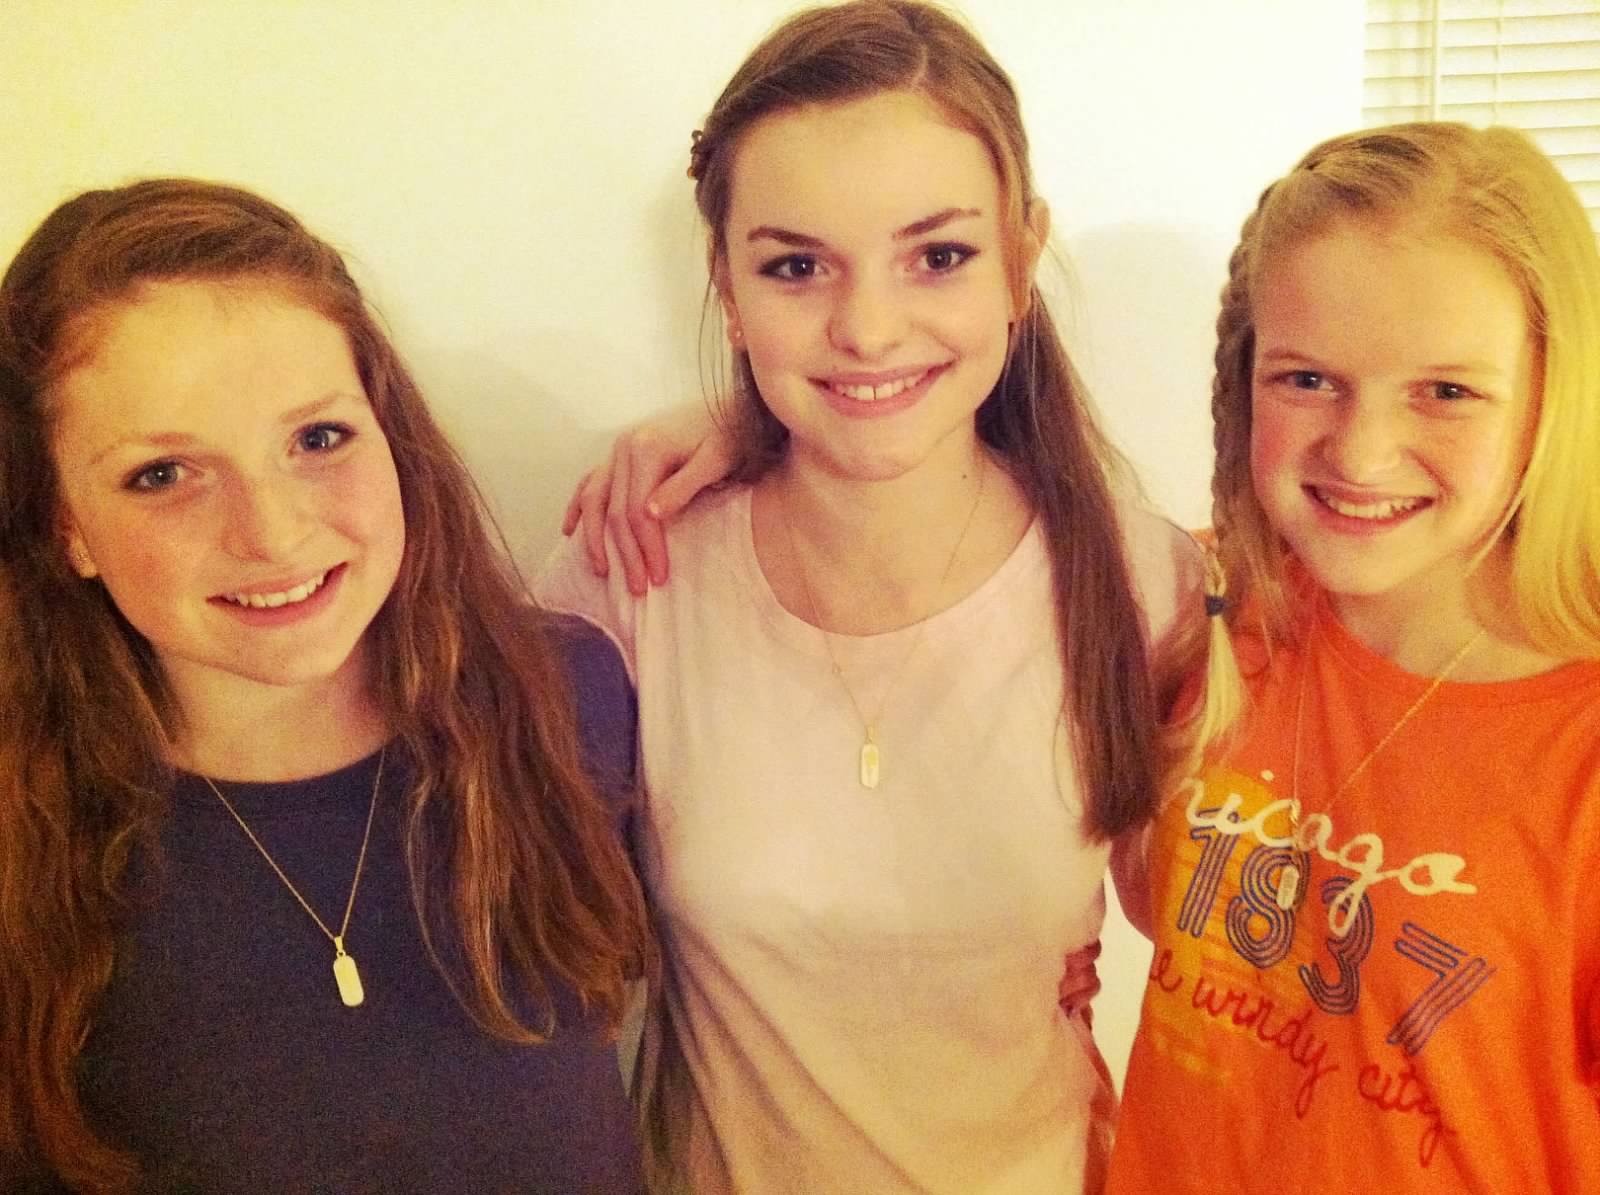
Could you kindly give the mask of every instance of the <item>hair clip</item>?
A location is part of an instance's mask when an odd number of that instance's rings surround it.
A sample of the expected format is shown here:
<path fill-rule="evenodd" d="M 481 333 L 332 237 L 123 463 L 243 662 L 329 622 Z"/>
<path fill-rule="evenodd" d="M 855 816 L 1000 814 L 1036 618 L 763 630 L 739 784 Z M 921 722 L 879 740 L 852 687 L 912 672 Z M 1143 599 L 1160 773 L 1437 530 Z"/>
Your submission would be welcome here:
<path fill-rule="evenodd" d="M 1225 597 L 1219 594 L 1206 594 L 1204 598 L 1205 612 L 1208 617 L 1216 617 L 1221 615 L 1225 612 L 1227 604 Z"/>

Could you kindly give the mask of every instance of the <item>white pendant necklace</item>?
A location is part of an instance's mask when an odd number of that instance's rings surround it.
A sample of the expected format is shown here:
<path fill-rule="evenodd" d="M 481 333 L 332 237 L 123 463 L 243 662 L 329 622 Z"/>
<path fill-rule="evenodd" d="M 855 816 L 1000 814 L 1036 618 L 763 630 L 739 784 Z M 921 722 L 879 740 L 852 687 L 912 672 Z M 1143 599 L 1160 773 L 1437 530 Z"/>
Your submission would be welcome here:
<path fill-rule="evenodd" d="M 1292 760 L 1290 819 L 1291 828 L 1290 841 L 1294 854 L 1280 872 L 1275 900 L 1279 908 L 1286 911 L 1297 910 L 1304 898 L 1309 885 L 1300 867 L 1294 860 L 1308 855 L 1306 844 L 1301 842 L 1300 762 L 1307 676 L 1318 627 L 1314 624 L 1306 634 L 1305 653 L 1300 663 Z M 1366 754 L 1337 787 L 1321 813 L 1326 817 L 1355 781 L 1411 720 L 1487 634 L 1487 628 L 1480 628 L 1465 641 L 1383 737 Z"/>
<path fill-rule="evenodd" d="M 806 599 L 810 620 L 821 636 L 832 671 L 846 695 L 862 728 L 862 740 L 857 755 L 859 784 L 865 789 L 876 790 L 882 777 L 882 753 L 876 730 L 888 701 L 912 657 L 920 646 L 927 620 L 923 619 L 915 625 L 910 642 L 883 690 L 878 704 L 870 718 L 865 714 L 834 652 L 831 635 L 823 626 L 808 574 L 794 538 L 792 518 L 785 517 L 783 521 L 795 567 Z M 944 591 L 982 500 L 987 474 L 987 459 L 979 452 L 978 481 L 973 502 L 952 548 L 935 590 L 935 610 L 941 608 Z"/>
<path fill-rule="evenodd" d="M 305 911 L 334 946 L 335 954 L 332 966 L 336 986 L 342 1001 L 347 1007 L 357 1007 L 364 1002 L 364 988 L 354 959 L 347 951 L 344 944 L 363 867 L 380 787 L 386 748 L 380 751 L 362 842 L 345 909 L 338 933 L 333 933 L 286 875 L 221 790 L 209 777 L 202 777 L 261 855 Z"/>

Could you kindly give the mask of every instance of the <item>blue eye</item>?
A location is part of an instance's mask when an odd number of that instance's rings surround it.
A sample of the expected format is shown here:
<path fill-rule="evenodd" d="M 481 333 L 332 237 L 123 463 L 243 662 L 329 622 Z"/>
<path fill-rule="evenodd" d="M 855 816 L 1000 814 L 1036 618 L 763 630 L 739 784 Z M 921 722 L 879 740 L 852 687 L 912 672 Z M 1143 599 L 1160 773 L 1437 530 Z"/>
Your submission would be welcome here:
<path fill-rule="evenodd" d="M 762 265 L 759 271 L 762 275 L 787 280 L 801 280 L 814 277 L 817 272 L 819 263 L 813 255 L 793 254 L 774 259 Z"/>
<path fill-rule="evenodd" d="M 181 466 L 175 461 L 159 461 L 146 466 L 132 474 L 125 483 L 127 489 L 150 492 L 169 488 L 177 483 L 181 476 Z"/>
<path fill-rule="evenodd" d="M 306 451 L 315 452 L 326 452 L 337 447 L 349 438 L 352 433 L 349 428 L 339 424 L 324 423 L 313 425 L 301 430 L 298 434 L 299 446 Z"/>
<path fill-rule="evenodd" d="M 1325 388 L 1326 384 L 1325 376 L 1314 371 L 1304 370 L 1296 370 L 1286 375 L 1290 385 L 1298 389 L 1313 391 Z"/>
<path fill-rule="evenodd" d="M 1430 389 L 1434 398 L 1448 402 L 1453 402 L 1472 397 L 1473 393 L 1469 388 L 1461 384 L 1441 381 L 1432 383 Z"/>

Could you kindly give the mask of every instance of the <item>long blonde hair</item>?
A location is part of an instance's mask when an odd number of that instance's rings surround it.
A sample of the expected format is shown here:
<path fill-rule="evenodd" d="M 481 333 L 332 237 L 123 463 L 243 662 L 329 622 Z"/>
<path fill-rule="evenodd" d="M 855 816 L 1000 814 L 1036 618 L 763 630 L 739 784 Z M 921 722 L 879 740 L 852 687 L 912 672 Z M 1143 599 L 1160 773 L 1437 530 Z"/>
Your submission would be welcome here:
<path fill-rule="evenodd" d="M 280 207 L 240 189 L 171 178 L 83 194 L 56 209 L 23 247 L 0 283 L 0 1053 L 0 1161 L 28 1154 L 87 1189 L 120 1189 L 134 1182 L 138 1164 L 97 1137 L 76 1093 L 74 1064 L 111 970 L 128 901 L 123 882 L 132 851 L 154 848 L 171 778 L 168 741 L 180 716 L 149 644 L 126 622 L 99 582 L 83 582 L 71 568 L 59 532 L 60 485 L 50 451 L 55 388 L 70 358 L 95 336 L 95 319 L 155 280 L 259 280 L 283 287 L 345 331 L 368 399 L 392 449 L 406 518 L 406 549 L 394 588 L 371 626 L 377 702 L 415 769 L 406 812 L 406 849 L 419 920 L 430 952 L 468 1012 L 492 1035 L 531 1044 L 552 1032 L 554 1008 L 545 976 L 554 974 L 614 1029 L 622 1014 L 627 980 L 650 962 L 642 901 L 612 819 L 582 771 L 564 669 L 488 521 L 479 494 L 337 254 Z M 535 1024 L 515 1009 L 533 1007 Z"/>
<path fill-rule="evenodd" d="M 1255 331 L 1254 296 L 1259 279 L 1274 260 L 1339 221 L 1352 219 L 1417 228 L 1474 246 L 1500 261 L 1522 293 L 1541 380 L 1537 433 L 1517 492 L 1504 514 L 1501 535 L 1508 541 L 1516 618 L 1534 646 L 1558 658 L 1600 657 L 1600 489 L 1592 479 L 1600 454 L 1600 254 L 1593 229 L 1573 189 L 1525 134 L 1503 127 L 1479 129 L 1445 121 L 1392 125 L 1337 137 L 1313 147 L 1288 175 L 1269 186 L 1243 227 L 1221 299 L 1212 404 L 1216 454 L 1213 517 L 1219 565 L 1210 588 L 1228 596 L 1226 623 L 1214 618 L 1208 633 L 1193 626 L 1161 670 L 1168 690 L 1205 659 L 1204 692 L 1186 720 L 1173 725 L 1167 739 L 1168 780 L 1174 781 L 1231 727 L 1241 706 L 1241 682 L 1226 633 L 1243 616 L 1272 644 L 1292 641 L 1295 631 L 1291 597 L 1286 588 L 1286 551 L 1256 497 L 1250 472 L 1251 392 Z"/>
<path fill-rule="evenodd" d="M 1067 694 L 1063 718 L 1083 774 L 1088 832 L 1103 839 L 1142 823 L 1153 809 L 1156 720 L 1137 599 L 1130 579 L 1110 479 L 1124 466 L 1095 423 L 1086 388 L 1067 357 L 1023 251 L 1027 215 L 1035 198 L 1018 98 L 1008 76 L 968 28 L 940 7 L 910 0 L 858 0 L 836 6 L 807 9 L 787 19 L 753 50 L 723 90 L 693 141 L 690 170 L 698 206 L 709 232 L 712 272 L 722 259 L 740 137 L 759 120 L 804 106 L 838 104 L 892 91 L 915 91 L 986 146 L 1000 184 L 1008 272 L 1017 318 L 1002 376 L 977 413 L 977 432 L 1017 476 L 1041 524 L 1052 560 L 1055 604 Z M 737 478 L 752 481 L 781 459 L 788 433 L 761 399 L 745 351 L 734 360 L 733 423 L 742 448 Z"/>

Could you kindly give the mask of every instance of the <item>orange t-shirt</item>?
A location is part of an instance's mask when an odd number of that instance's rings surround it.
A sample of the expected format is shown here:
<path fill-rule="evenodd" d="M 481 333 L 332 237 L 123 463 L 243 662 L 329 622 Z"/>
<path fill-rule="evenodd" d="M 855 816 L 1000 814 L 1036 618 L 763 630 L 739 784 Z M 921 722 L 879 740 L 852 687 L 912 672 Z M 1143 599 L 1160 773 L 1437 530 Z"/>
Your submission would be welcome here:
<path fill-rule="evenodd" d="M 1600 661 L 1576 663 L 1537 677 L 1496 684 L 1443 683 L 1340 796 L 1335 794 L 1429 686 L 1366 649 L 1322 607 L 1305 647 L 1280 648 L 1251 678 L 1247 722 L 1232 749 L 1174 796 L 1153 827 L 1150 861 L 1155 953 L 1130 1064 L 1109 1192 L 1282 1192 L 1367 1189 L 1412 1192 L 1600 1192 Z M 1288 801 L 1295 795 L 1296 727 L 1303 706 L 1298 792 L 1309 851 L 1291 849 Z M 1276 899 L 1292 865 L 1309 878 L 1302 905 L 1286 911 Z"/>

